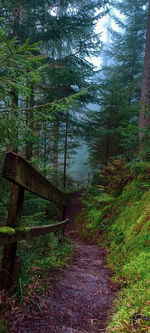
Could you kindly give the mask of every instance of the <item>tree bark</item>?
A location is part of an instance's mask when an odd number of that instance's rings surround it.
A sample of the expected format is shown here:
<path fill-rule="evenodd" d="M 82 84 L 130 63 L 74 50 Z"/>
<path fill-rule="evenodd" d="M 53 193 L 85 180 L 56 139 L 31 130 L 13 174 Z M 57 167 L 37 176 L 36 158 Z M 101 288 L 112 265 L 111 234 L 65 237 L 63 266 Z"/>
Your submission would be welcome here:
<path fill-rule="evenodd" d="M 14 134 L 14 140 L 11 142 L 10 143 L 9 150 L 11 151 L 15 151 L 17 154 L 18 150 L 18 129 L 19 131 L 18 124 L 18 109 L 17 111 L 18 107 L 18 92 L 14 89 L 13 88 L 10 94 L 11 98 L 11 109 L 12 107 L 11 116 L 14 120 L 15 119 L 17 124 L 15 129 L 13 130 L 15 131 Z M 14 143 L 15 141 L 15 145 Z"/>
<path fill-rule="evenodd" d="M 53 174 L 52 181 L 56 184 L 57 184 L 58 178 L 58 164 L 59 148 L 59 136 L 60 122 L 57 116 L 54 120 L 53 124 L 52 135 L 52 151 L 51 149 L 52 155 L 52 164 L 51 162 L 53 169 Z"/>
<path fill-rule="evenodd" d="M 64 154 L 64 168 L 63 183 L 63 189 L 67 188 L 66 187 L 66 174 L 67 158 L 67 153 L 68 137 L 68 111 L 67 113 L 66 122 L 65 135 L 65 139 Z"/>
<path fill-rule="evenodd" d="M 47 161 L 47 123 L 45 120 L 44 133 L 44 161 L 45 175 L 46 177 L 47 171 L 46 173 Z"/>
<path fill-rule="evenodd" d="M 146 44 L 144 62 L 141 91 L 140 107 L 139 116 L 139 135 L 140 145 L 140 149 L 142 148 L 143 142 L 146 136 L 145 132 L 148 127 L 150 124 L 150 0 L 149 1 L 148 20 L 147 32 L 146 37 Z"/>
<path fill-rule="evenodd" d="M 26 109 L 25 113 L 26 125 L 27 129 L 29 125 L 29 116 L 28 111 L 29 113 L 28 109 L 29 105 L 29 100 L 27 96 L 26 99 Z M 25 157 L 28 161 L 29 159 L 29 145 L 26 141 L 25 148 Z"/>
<path fill-rule="evenodd" d="M 107 139 L 106 148 L 105 161 L 105 166 L 109 165 L 108 164 L 109 157 L 110 145 L 110 135 L 108 135 Z"/>
<path fill-rule="evenodd" d="M 26 128 L 28 129 L 27 132 L 27 137 L 28 135 L 28 130 L 30 136 L 30 131 L 34 131 L 34 129 L 33 118 L 32 113 L 30 109 L 31 108 L 34 106 L 34 92 L 33 88 L 32 88 L 30 97 L 26 97 L 26 103 L 25 116 Z M 25 149 L 25 158 L 29 161 L 32 157 L 33 146 L 32 142 L 26 142 Z"/>
<path fill-rule="evenodd" d="M 0 290 L 5 289 L 9 289 L 12 285 L 12 277 L 13 265 L 15 260 L 17 247 L 17 243 L 11 243 L 13 244 L 8 244 L 4 246 L 3 250 L 1 266 L 0 273 Z M 12 227 L 17 223 L 19 223 L 19 221 L 21 217 L 23 203 L 24 193 L 24 189 L 20 186 L 13 184 L 11 184 L 11 189 L 9 207 L 8 209 L 7 226 Z"/>

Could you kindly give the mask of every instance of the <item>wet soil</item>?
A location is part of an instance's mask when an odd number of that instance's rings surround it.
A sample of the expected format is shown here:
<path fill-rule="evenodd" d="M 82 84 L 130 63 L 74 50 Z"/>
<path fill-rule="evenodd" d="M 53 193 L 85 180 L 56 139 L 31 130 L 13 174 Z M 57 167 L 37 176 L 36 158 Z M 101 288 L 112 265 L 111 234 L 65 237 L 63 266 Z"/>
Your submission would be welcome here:
<path fill-rule="evenodd" d="M 9 332 L 26 333 L 88 333 L 86 332 L 95 333 L 106 332 L 105 328 L 107 322 L 111 304 L 114 297 L 115 289 L 110 280 L 110 272 L 106 267 L 106 256 L 107 252 L 104 248 L 100 248 L 94 245 L 84 244 L 76 235 L 74 228 L 74 218 L 75 214 L 80 207 L 80 203 L 78 201 L 79 194 L 77 193 L 72 196 L 71 204 L 66 212 L 66 217 L 70 218 L 71 222 L 66 231 L 66 235 L 71 237 L 76 244 L 76 254 L 70 261 L 67 267 L 63 268 L 60 275 L 52 274 L 48 276 L 48 291 L 42 296 L 44 301 L 46 302 L 46 308 L 41 312 L 39 311 L 32 305 L 27 306 L 24 312 L 20 313 L 18 317 L 14 317 L 10 319 L 10 325 Z"/>

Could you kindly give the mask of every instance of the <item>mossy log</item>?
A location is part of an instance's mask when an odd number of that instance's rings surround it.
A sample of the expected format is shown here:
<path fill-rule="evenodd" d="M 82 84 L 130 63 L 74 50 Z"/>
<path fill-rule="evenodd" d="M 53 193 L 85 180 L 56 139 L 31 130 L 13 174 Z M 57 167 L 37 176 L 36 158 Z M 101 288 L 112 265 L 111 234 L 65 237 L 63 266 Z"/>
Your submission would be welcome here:
<path fill-rule="evenodd" d="M 1 227 L 0 230 L 0 246 L 7 245 L 5 244 L 15 243 L 22 240 L 28 240 L 32 238 L 37 237 L 41 235 L 46 234 L 60 230 L 64 228 L 65 226 L 69 221 L 69 219 L 67 219 L 63 221 L 56 224 L 47 225 L 36 227 L 27 227 L 19 228 Z M 11 228 L 11 233 L 10 231 Z"/>

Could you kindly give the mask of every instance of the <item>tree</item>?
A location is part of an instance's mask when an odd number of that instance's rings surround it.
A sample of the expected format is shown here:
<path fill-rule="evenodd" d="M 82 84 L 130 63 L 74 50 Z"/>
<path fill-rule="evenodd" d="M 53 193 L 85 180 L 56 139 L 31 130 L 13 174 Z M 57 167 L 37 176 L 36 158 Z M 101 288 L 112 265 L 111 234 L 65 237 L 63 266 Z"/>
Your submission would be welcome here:
<path fill-rule="evenodd" d="M 29 80 L 33 84 L 38 82 L 40 79 L 40 74 L 44 68 L 41 65 L 42 57 L 36 55 L 37 51 L 37 45 L 29 45 L 28 40 L 22 45 L 19 46 L 16 38 L 8 39 L 7 35 L 3 29 L 0 29 L 0 60 L 1 64 L 0 77 L 0 95 L 1 107 L 0 116 L 1 116 L 2 144 L 7 150 L 12 144 L 15 149 L 18 145 L 18 136 L 19 122 L 23 116 L 22 111 L 19 115 L 18 104 L 16 101 L 17 96 L 20 94 L 27 97 L 30 93 L 30 87 L 28 84 Z"/>
<path fill-rule="evenodd" d="M 146 44 L 144 62 L 141 92 L 141 105 L 139 115 L 139 134 L 140 144 L 140 148 L 142 148 L 144 141 L 149 138 L 149 134 L 150 116 L 150 90 L 149 86 L 150 82 L 150 2 L 149 0 L 148 20 L 147 30 L 146 39 Z"/>
<path fill-rule="evenodd" d="M 114 17 L 119 29 L 119 31 L 112 31 L 112 45 L 110 53 L 110 56 L 113 57 L 114 64 L 114 68 L 116 72 L 116 77 L 123 83 L 127 93 L 128 104 L 130 105 L 140 98 L 140 85 L 142 70 L 143 54 L 144 50 L 145 38 L 147 10 L 147 0 L 143 1 L 139 1 L 135 0 L 131 1 L 126 0 L 117 2 L 115 7 L 120 13 L 124 17 L 121 19 Z"/>
<path fill-rule="evenodd" d="M 92 111 L 89 118 L 90 122 L 87 126 L 87 128 L 94 128 L 91 134 L 89 142 L 90 150 L 90 160 L 92 164 L 100 166 L 107 163 L 110 158 L 114 158 L 120 156 L 128 160 L 134 157 L 138 154 L 138 116 L 142 68 L 142 62 L 144 50 L 147 10 L 147 1 L 135 0 L 131 2 L 127 0 L 123 1 L 116 1 L 115 7 L 123 16 L 120 18 L 114 17 L 115 21 L 119 28 L 117 31 L 111 31 L 111 39 L 112 41 L 110 49 L 106 51 L 111 60 L 109 65 L 104 67 L 97 78 L 97 85 L 99 88 L 98 103 L 100 108 L 97 107 L 97 112 Z M 99 81 L 103 81 L 103 84 L 99 84 Z"/>
<path fill-rule="evenodd" d="M 120 84 L 113 76 L 109 75 L 109 77 L 106 76 L 103 83 L 99 86 L 99 109 L 92 113 L 92 120 L 91 118 L 91 114 L 89 114 L 90 118 L 89 119 L 90 123 L 88 125 L 88 136 L 89 134 L 89 128 L 91 128 L 91 134 L 89 143 L 90 155 L 90 163 L 94 166 L 96 166 L 100 168 L 107 164 L 110 159 L 115 156 L 122 154 L 124 149 L 120 146 L 122 129 L 125 127 L 129 120 L 130 114 L 128 110 L 125 102 L 124 89 Z"/>
<path fill-rule="evenodd" d="M 33 157 L 38 159 L 44 156 L 43 165 L 53 164 L 55 178 L 57 178 L 58 170 L 62 153 L 59 147 L 61 143 L 61 128 L 65 128 L 63 121 L 66 111 L 62 109 L 61 113 L 55 109 L 55 113 L 49 109 L 49 113 L 41 108 L 41 115 L 49 116 L 46 121 L 44 118 L 44 126 L 42 126 L 43 121 L 39 122 L 38 120 L 34 121 L 36 115 L 30 109 L 37 105 L 40 105 L 57 100 L 63 99 L 73 94 L 75 94 L 89 85 L 89 79 L 93 73 L 93 65 L 86 59 L 92 55 L 98 54 L 100 49 L 101 43 L 98 37 L 95 33 L 94 28 L 97 19 L 103 15 L 107 9 L 107 1 L 99 0 L 78 1 L 66 0 L 61 2 L 56 0 L 55 1 L 45 0 L 41 2 L 40 0 L 34 1 L 24 0 L 20 2 L 17 0 L 13 2 L 8 0 L 0 6 L 1 14 L 5 19 L 3 23 L 7 26 L 10 36 L 13 34 L 15 24 L 15 32 L 19 43 L 23 42 L 29 37 L 31 43 L 42 40 L 42 45 L 39 51 L 46 56 L 45 63 L 48 64 L 47 71 L 41 82 L 31 87 L 30 91 L 31 93 L 29 97 L 24 99 L 24 105 L 26 109 L 26 123 L 29 129 L 29 134 L 26 138 L 26 157 L 29 158 Z M 92 94 L 86 93 L 84 97 L 80 96 L 80 104 L 84 105 L 89 98 L 93 98 Z M 46 152 L 40 155 L 40 150 Z M 39 98 L 33 96 L 38 93 Z M 52 141 L 53 144 L 48 143 Z"/>

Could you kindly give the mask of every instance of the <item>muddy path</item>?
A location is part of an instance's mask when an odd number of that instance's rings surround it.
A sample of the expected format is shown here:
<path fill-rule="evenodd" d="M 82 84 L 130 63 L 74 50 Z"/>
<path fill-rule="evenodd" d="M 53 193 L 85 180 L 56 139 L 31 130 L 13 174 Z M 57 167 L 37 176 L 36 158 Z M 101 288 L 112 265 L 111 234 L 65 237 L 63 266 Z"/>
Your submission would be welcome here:
<path fill-rule="evenodd" d="M 71 221 L 70 225 L 66 231 L 66 234 L 73 238 L 73 241 L 76 241 L 76 254 L 70 261 L 67 267 L 63 268 L 59 276 L 54 274 L 48 277 L 48 291 L 42 296 L 44 301 L 46 302 L 46 307 L 42 312 L 38 311 L 33 305 L 29 305 L 22 314 L 15 318 L 15 315 L 10 321 L 10 325 L 9 332 L 28 333 L 88 333 L 86 332 L 95 333 L 105 332 L 105 329 L 111 304 L 114 297 L 114 289 L 115 289 L 110 281 L 110 273 L 106 266 L 106 250 L 93 245 L 84 244 L 76 235 L 73 226 L 75 212 L 80 209 L 80 205 L 77 201 L 79 194 L 75 194 L 72 198 L 71 204 L 69 208 L 66 212 L 66 217 L 70 217 Z"/>

